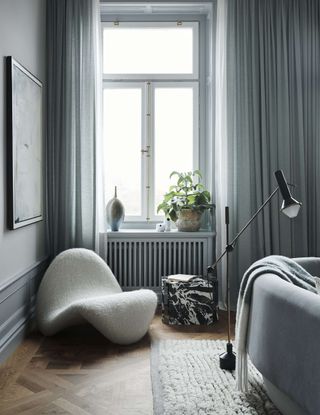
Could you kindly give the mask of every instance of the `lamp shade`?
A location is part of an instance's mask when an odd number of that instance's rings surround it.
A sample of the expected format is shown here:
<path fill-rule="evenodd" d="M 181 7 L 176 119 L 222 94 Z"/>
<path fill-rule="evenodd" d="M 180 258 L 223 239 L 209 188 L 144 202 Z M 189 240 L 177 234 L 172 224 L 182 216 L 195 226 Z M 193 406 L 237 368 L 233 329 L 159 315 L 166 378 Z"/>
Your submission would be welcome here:
<path fill-rule="evenodd" d="M 298 201 L 293 198 L 288 187 L 287 182 L 285 178 L 282 170 L 279 170 L 275 172 L 275 176 L 281 193 L 284 200 L 283 201 L 281 208 L 281 212 L 283 213 L 290 218 L 293 218 L 297 216 L 299 212 L 300 208 L 302 204 Z"/>
<path fill-rule="evenodd" d="M 291 196 L 290 200 L 284 200 L 281 207 L 281 212 L 283 213 L 290 218 L 295 218 L 298 214 L 302 204 L 293 198 Z"/>

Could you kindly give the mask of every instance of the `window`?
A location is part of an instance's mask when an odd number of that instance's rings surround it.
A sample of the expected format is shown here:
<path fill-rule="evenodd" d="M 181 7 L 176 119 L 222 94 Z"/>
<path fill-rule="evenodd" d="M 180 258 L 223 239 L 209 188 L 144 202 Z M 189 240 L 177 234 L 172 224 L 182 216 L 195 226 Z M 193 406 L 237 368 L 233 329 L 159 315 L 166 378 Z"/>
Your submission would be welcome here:
<path fill-rule="evenodd" d="M 194 72 L 194 59 L 193 48 L 196 47 L 194 35 L 194 25 L 171 25 L 167 23 L 163 24 L 137 23 L 122 23 L 118 25 L 107 26 L 104 28 L 103 39 L 104 48 L 103 67 L 104 73 L 110 75 L 120 75 L 129 74 L 138 76 L 148 74 L 187 74 L 192 75 Z"/>
<path fill-rule="evenodd" d="M 186 171 L 199 168 L 199 31 L 198 22 L 113 22 L 103 23 L 103 89 L 104 133 L 106 169 L 106 200 L 113 196 L 115 185 L 126 210 L 126 221 L 135 221 L 139 222 L 157 220 L 164 215 L 156 214 L 157 207 L 170 184 L 169 175 L 173 170 Z"/>

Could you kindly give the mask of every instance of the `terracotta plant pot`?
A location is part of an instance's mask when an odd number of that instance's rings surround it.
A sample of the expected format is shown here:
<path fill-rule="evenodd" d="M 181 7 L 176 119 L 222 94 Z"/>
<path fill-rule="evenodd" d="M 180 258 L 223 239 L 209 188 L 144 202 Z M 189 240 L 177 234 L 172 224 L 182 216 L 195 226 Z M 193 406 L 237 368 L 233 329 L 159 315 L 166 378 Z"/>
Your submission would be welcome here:
<path fill-rule="evenodd" d="M 182 209 L 182 210 L 178 212 L 178 218 L 176 222 L 175 222 L 177 227 L 179 231 L 186 232 L 192 232 L 199 231 L 201 224 L 201 222 L 202 212 L 198 210 L 192 209 Z"/>

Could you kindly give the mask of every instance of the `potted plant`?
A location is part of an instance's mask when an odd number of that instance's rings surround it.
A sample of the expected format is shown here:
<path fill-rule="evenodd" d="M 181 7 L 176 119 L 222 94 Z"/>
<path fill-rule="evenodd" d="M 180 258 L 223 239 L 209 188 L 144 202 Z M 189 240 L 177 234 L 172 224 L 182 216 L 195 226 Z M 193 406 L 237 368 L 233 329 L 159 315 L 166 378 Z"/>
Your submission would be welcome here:
<path fill-rule="evenodd" d="M 210 209 L 214 206 L 210 201 L 211 197 L 210 192 L 204 188 L 204 185 L 200 183 L 202 176 L 199 170 L 184 172 L 173 171 L 170 175 L 170 178 L 177 176 L 176 184 L 170 186 L 169 191 L 165 194 L 162 203 L 158 204 L 157 213 L 162 210 L 166 216 L 176 223 L 176 225 L 179 231 L 198 231 L 200 228 L 202 215 L 205 210 Z"/>

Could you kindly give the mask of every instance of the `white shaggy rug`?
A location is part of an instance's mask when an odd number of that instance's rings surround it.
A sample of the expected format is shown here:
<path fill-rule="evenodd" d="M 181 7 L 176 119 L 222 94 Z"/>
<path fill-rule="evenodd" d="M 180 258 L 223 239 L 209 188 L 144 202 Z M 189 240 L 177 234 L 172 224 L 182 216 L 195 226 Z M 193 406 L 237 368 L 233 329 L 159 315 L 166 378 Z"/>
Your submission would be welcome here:
<path fill-rule="evenodd" d="M 164 340 L 153 343 L 151 354 L 151 368 L 154 403 L 154 415 L 263 415 L 281 415 L 268 398 L 262 383 L 261 376 L 251 363 L 249 363 L 249 390 L 246 394 L 235 390 L 235 373 L 219 369 L 219 356 L 225 349 L 226 345 L 225 341 L 203 340 Z"/>

